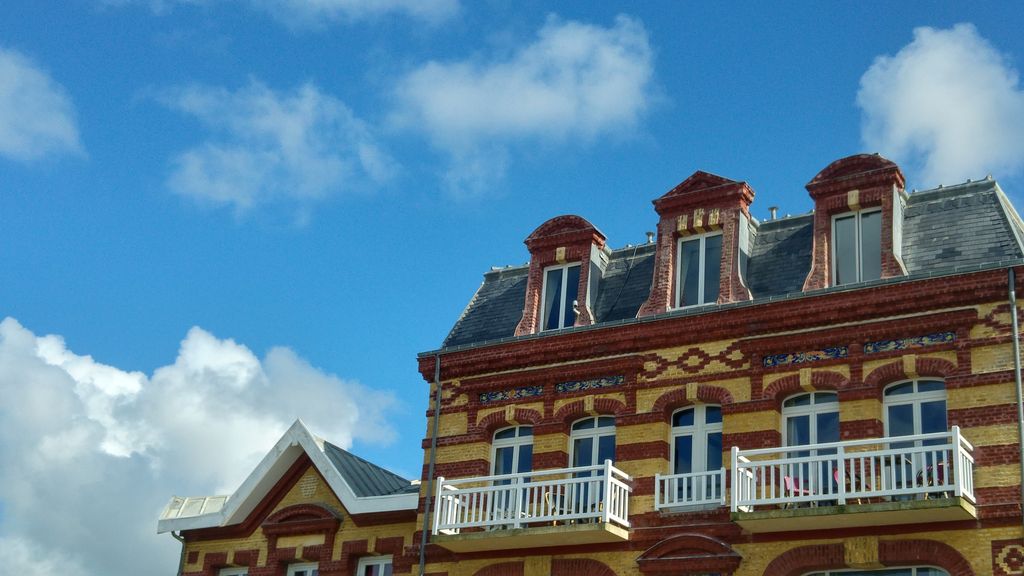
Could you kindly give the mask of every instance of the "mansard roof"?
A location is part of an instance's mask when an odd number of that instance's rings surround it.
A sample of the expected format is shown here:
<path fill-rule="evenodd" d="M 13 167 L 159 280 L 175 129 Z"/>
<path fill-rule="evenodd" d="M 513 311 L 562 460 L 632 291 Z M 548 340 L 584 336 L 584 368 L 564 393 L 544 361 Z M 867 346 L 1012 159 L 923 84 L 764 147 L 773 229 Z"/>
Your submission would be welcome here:
<path fill-rule="evenodd" d="M 995 181 L 988 179 L 911 193 L 904 213 L 902 253 L 908 276 L 874 281 L 870 285 L 959 273 L 1003 264 L 1024 258 L 1024 226 Z M 751 221 L 751 250 L 746 281 L 755 302 L 800 294 L 811 265 L 813 213 L 763 222 Z M 485 274 L 482 283 L 444 341 L 443 348 L 468 347 L 512 338 L 523 311 L 528 265 L 493 270 Z M 594 309 L 596 325 L 632 320 L 649 294 L 652 282 L 655 244 L 651 243 L 611 250 L 608 263 L 599 283 Z M 860 155 L 844 159 L 844 164 L 833 163 L 815 178 L 825 180 L 860 174 L 866 169 L 890 170 L 889 161 L 874 155 Z M 687 313 L 704 313 L 724 304 L 707 306 Z M 824 290 L 850 289 L 848 285 Z"/>

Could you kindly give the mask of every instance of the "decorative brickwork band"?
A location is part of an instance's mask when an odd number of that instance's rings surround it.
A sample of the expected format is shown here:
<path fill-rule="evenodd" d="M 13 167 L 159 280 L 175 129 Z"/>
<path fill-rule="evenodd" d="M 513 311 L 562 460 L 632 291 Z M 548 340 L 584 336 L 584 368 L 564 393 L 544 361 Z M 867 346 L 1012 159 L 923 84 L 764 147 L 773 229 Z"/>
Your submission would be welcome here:
<path fill-rule="evenodd" d="M 992 542 L 992 567 L 994 576 L 1020 576 L 1024 575 L 1024 543 L 1019 539 L 1011 539 L 1009 540 L 998 540 Z"/>
<path fill-rule="evenodd" d="M 479 402 L 486 403 L 510 400 L 516 400 L 531 397 L 538 396 L 543 393 L 543 385 L 538 385 L 534 386 L 527 386 L 508 390 L 491 392 L 479 393 Z"/>
<path fill-rule="evenodd" d="M 593 379 L 565 382 L 556 384 L 555 389 L 557 393 L 567 393 L 611 387 L 622 385 L 626 379 L 621 375 L 611 376 Z"/>
<path fill-rule="evenodd" d="M 865 354 L 871 354 L 902 350 L 913 347 L 921 347 L 954 342 L 956 339 L 956 333 L 950 331 L 900 339 L 884 340 L 869 342 L 864 345 L 864 350 Z"/>
<path fill-rule="evenodd" d="M 775 354 L 765 356 L 762 360 L 763 366 L 767 368 L 774 368 L 782 366 L 801 364 L 812 362 L 845 358 L 848 356 L 848 347 L 844 346 L 836 346 L 832 347 L 802 352 L 795 352 Z"/>
<path fill-rule="evenodd" d="M 741 559 L 739 554 L 723 541 L 702 534 L 683 534 L 660 541 L 640 555 L 637 562 L 643 574 L 662 574 L 667 575 L 697 573 L 717 573 L 724 574 L 731 573 L 738 569 Z"/>
<path fill-rule="evenodd" d="M 596 560 L 588 559 L 553 559 L 551 563 L 551 576 L 616 576 L 615 572 L 604 564 Z"/>
<path fill-rule="evenodd" d="M 524 562 L 504 562 L 487 566 L 477 571 L 473 576 L 524 576 Z"/>

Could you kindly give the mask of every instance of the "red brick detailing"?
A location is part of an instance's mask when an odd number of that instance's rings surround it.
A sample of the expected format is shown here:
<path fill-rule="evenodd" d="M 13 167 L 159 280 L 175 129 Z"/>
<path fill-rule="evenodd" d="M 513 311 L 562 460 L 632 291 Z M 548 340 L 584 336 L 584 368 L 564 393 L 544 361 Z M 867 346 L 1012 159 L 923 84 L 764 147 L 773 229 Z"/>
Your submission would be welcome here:
<path fill-rule="evenodd" d="M 1016 406 L 1012 404 L 1004 404 L 1000 405 L 972 407 L 971 408 L 953 409 L 947 411 L 947 418 L 949 426 L 958 425 L 964 428 L 1000 424 L 1016 424 L 1017 420 Z"/>
<path fill-rule="evenodd" d="M 779 403 L 787 397 L 805 391 L 801 386 L 799 374 L 794 374 L 775 381 L 763 390 L 762 397 Z M 814 371 L 811 375 L 810 384 L 816 390 L 834 391 L 843 389 L 849 385 L 849 380 L 840 374 L 832 371 Z"/>
<path fill-rule="evenodd" d="M 804 546 L 792 549 L 775 558 L 766 568 L 763 576 L 801 576 L 806 573 L 817 570 L 840 569 L 845 568 L 844 546 L 840 543 Z"/>
<path fill-rule="evenodd" d="M 524 562 L 506 562 L 504 563 L 494 564 L 483 568 L 477 571 L 473 576 L 524 576 Z"/>
<path fill-rule="evenodd" d="M 824 288 L 831 285 L 831 229 L 833 216 L 851 211 L 846 194 L 853 190 L 859 190 L 858 204 L 860 208 L 882 207 L 881 236 L 882 278 L 902 275 L 903 271 L 893 255 L 892 244 L 893 188 L 903 189 L 905 180 L 898 166 L 892 162 L 877 155 L 859 154 L 835 161 L 818 173 L 806 187 L 814 203 L 814 230 L 811 268 L 803 287 L 804 291 Z"/>
<path fill-rule="evenodd" d="M 754 191 L 744 182 L 738 182 L 702 171 L 698 171 L 654 202 L 655 210 L 659 215 L 657 247 L 655 252 L 654 271 L 649 298 L 641 307 L 637 317 L 644 317 L 664 312 L 673 307 L 677 290 L 675 277 L 676 245 L 680 237 L 681 217 L 686 217 L 685 234 L 694 234 L 717 229 L 722 231 L 722 255 L 720 274 L 719 303 L 752 299 L 739 274 L 738 241 L 741 212 L 749 217 L 749 205 L 753 201 Z M 712 222 L 712 214 L 717 216 L 718 222 Z"/>
<path fill-rule="evenodd" d="M 901 360 L 897 360 L 872 371 L 864 380 L 864 385 L 877 390 L 880 395 L 883 388 L 889 384 L 910 378 L 905 371 Z M 934 378 L 945 379 L 956 374 L 957 368 L 955 364 L 944 359 L 932 358 L 916 358 L 915 369 L 919 378 Z"/>
<path fill-rule="evenodd" d="M 198 562 L 199 558 L 199 552 L 195 550 L 188 552 L 187 557 L 187 563 L 192 564 Z"/>
<path fill-rule="evenodd" d="M 662 414 L 665 420 L 669 419 L 675 410 L 693 404 L 693 402 L 687 399 L 685 387 L 671 390 L 658 398 L 653 405 L 652 412 Z M 722 405 L 731 404 L 735 401 L 730 392 L 722 387 L 701 384 L 697 386 L 696 393 L 697 399 L 706 404 Z"/>
<path fill-rule="evenodd" d="M 661 458 L 668 459 L 669 455 L 669 444 L 664 441 L 652 441 L 648 442 L 640 442 L 616 446 L 616 461 L 626 461 L 639 460 L 653 458 Z"/>
<path fill-rule="evenodd" d="M 929 540 L 886 540 L 878 543 L 879 561 L 886 566 L 902 566 L 925 565 L 937 566 L 947 571 L 950 576 L 975 576 L 968 561 L 956 550 L 945 543 Z"/>
<path fill-rule="evenodd" d="M 204 555 L 202 572 L 200 573 L 204 576 L 216 576 L 220 568 L 228 566 L 227 557 L 227 552 L 209 552 Z"/>
<path fill-rule="evenodd" d="M 515 335 L 538 333 L 541 316 L 540 303 L 543 286 L 544 267 L 560 263 L 557 258 L 557 248 L 565 248 L 564 263 L 580 262 L 579 285 L 576 287 L 580 313 L 576 320 L 576 326 L 593 324 L 593 314 L 586 304 L 586 292 L 588 285 L 592 246 L 599 249 L 605 246 L 605 236 L 584 218 L 573 215 L 566 215 L 550 219 L 539 227 L 524 240 L 531 255 L 523 316 L 515 331 Z"/>
<path fill-rule="evenodd" d="M 598 561 L 590 559 L 553 559 L 551 562 L 551 576 L 616 576 L 614 571 L 604 564 Z"/>
<path fill-rule="evenodd" d="M 877 419 L 863 419 L 865 420 L 845 421 L 839 422 L 840 432 L 840 441 L 862 439 L 881 438 L 885 436 L 883 423 Z M 844 400 L 840 398 L 840 404 Z"/>
<path fill-rule="evenodd" d="M 368 540 L 364 539 L 362 540 L 351 540 L 342 542 L 342 547 L 339 563 L 344 569 L 347 574 L 354 574 L 360 557 L 365 556 L 369 554 L 369 547 Z"/>
<path fill-rule="evenodd" d="M 378 537 L 375 542 L 374 551 L 378 554 L 385 554 L 398 555 L 402 553 L 404 542 L 404 537 L 400 536 L 394 537 Z"/>
<path fill-rule="evenodd" d="M 1008 540 L 998 540 L 992 542 L 992 564 L 994 576 L 1019 576 L 1024 573 L 1024 542 L 1020 539 L 1010 539 Z"/>
<path fill-rule="evenodd" d="M 259 556 L 259 549 L 252 549 L 250 550 L 238 550 L 234 552 L 232 561 L 234 565 L 247 566 L 251 569 L 256 567 Z"/>
<path fill-rule="evenodd" d="M 713 572 L 720 573 L 732 573 L 739 567 L 741 556 L 723 541 L 701 534 L 683 534 L 662 540 L 641 554 L 637 560 L 641 571 L 645 574 L 668 574 Z"/>
<path fill-rule="evenodd" d="M 616 400 L 608 398 L 595 398 L 593 404 L 593 413 L 587 412 L 584 400 L 581 400 L 564 405 L 553 415 L 553 419 L 568 426 L 573 422 L 588 416 L 607 415 L 613 415 L 617 416 L 626 413 L 626 405 Z"/>
<path fill-rule="evenodd" d="M 506 419 L 506 414 L 504 411 L 491 413 L 480 420 L 475 427 L 480 439 L 486 441 L 491 441 L 494 432 L 502 428 L 518 425 L 535 425 L 541 422 L 542 416 L 538 411 L 528 409 L 516 408 L 514 411 L 514 416 L 515 422 L 511 422 Z"/>

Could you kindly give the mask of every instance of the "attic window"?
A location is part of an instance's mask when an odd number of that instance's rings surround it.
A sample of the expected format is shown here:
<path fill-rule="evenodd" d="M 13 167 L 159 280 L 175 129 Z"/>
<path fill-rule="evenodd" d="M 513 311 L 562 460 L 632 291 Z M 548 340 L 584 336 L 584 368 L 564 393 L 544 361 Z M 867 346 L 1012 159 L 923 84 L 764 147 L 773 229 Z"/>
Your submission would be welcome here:
<path fill-rule="evenodd" d="M 832 235 L 833 241 L 833 285 L 837 285 L 881 279 L 881 229 L 882 211 L 875 209 L 837 215 L 833 217 Z"/>
<path fill-rule="evenodd" d="M 542 306 L 541 329 L 546 330 L 557 329 L 574 326 L 576 317 L 575 306 L 579 287 L 580 271 L 580 263 L 569 264 L 550 267 L 544 270 L 544 279 L 542 295 Z"/>
<path fill-rule="evenodd" d="M 722 233 L 713 233 L 699 236 L 680 238 L 678 245 L 678 265 L 676 299 L 675 304 L 677 308 L 713 303 L 718 301 L 721 272 Z"/>

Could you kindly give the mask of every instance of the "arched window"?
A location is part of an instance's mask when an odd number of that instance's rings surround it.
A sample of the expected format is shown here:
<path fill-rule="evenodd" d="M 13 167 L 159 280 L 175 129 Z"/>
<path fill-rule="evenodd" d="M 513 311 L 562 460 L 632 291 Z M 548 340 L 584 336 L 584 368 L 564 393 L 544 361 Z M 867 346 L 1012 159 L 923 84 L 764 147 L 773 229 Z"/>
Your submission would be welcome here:
<path fill-rule="evenodd" d="M 671 439 L 672 452 L 671 457 L 672 475 L 693 474 L 693 476 L 676 479 L 670 482 L 667 488 L 675 493 L 675 499 L 681 502 L 715 500 L 722 495 L 721 475 L 708 476 L 700 473 L 720 470 L 722 466 L 722 420 L 721 407 L 713 405 L 697 405 L 675 411 L 672 416 Z"/>
<path fill-rule="evenodd" d="M 782 418 L 785 446 L 789 447 L 836 442 L 839 440 L 839 423 L 838 398 L 836 392 L 813 392 L 792 396 L 784 400 L 782 410 Z M 832 465 L 823 461 L 820 465 L 812 467 L 807 464 L 794 465 L 789 467 L 783 479 L 786 490 L 796 494 L 801 494 L 807 491 L 818 494 L 831 492 L 833 480 Z M 835 447 L 822 449 L 790 450 L 786 452 L 788 458 L 802 458 L 836 453 Z"/>
<path fill-rule="evenodd" d="M 900 567 L 875 570 L 836 570 L 824 572 L 815 572 L 806 574 L 803 576 L 949 576 L 949 573 L 939 568 L 931 567 Z"/>
<path fill-rule="evenodd" d="M 601 464 L 606 460 L 615 460 L 615 418 L 611 416 L 600 416 L 581 419 L 572 424 L 570 440 L 570 456 L 573 467 L 588 466 Z"/>
<path fill-rule="evenodd" d="M 495 432 L 492 447 L 492 475 L 500 475 L 528 472 L 532 469 L 532 445 L 533 439 L 532 426 L 518 426 L 501 429 Z"/>
<path fill-rule="evenodd" d="M 947 428 L 945 385 L 943 381 L 930 379 L 901 382 L 886 387 L 883 392 L 884 420 L 886 436 L 892 438 L 946 432 Z M 895 488 L 909 488 L 929 481 L 940 484 L 948 480 L 947 472 L 951 454 L 943 450 L 919 450 L 918 447 L 946 444 L 946 438 L 922 439 L 917 438 L 903 442 L 890 442 L 889 449 L 905 449 L 899 463 L 893 463 Z M 896 498 L 909 498 L 913 496 L 903 495 Z"/>

